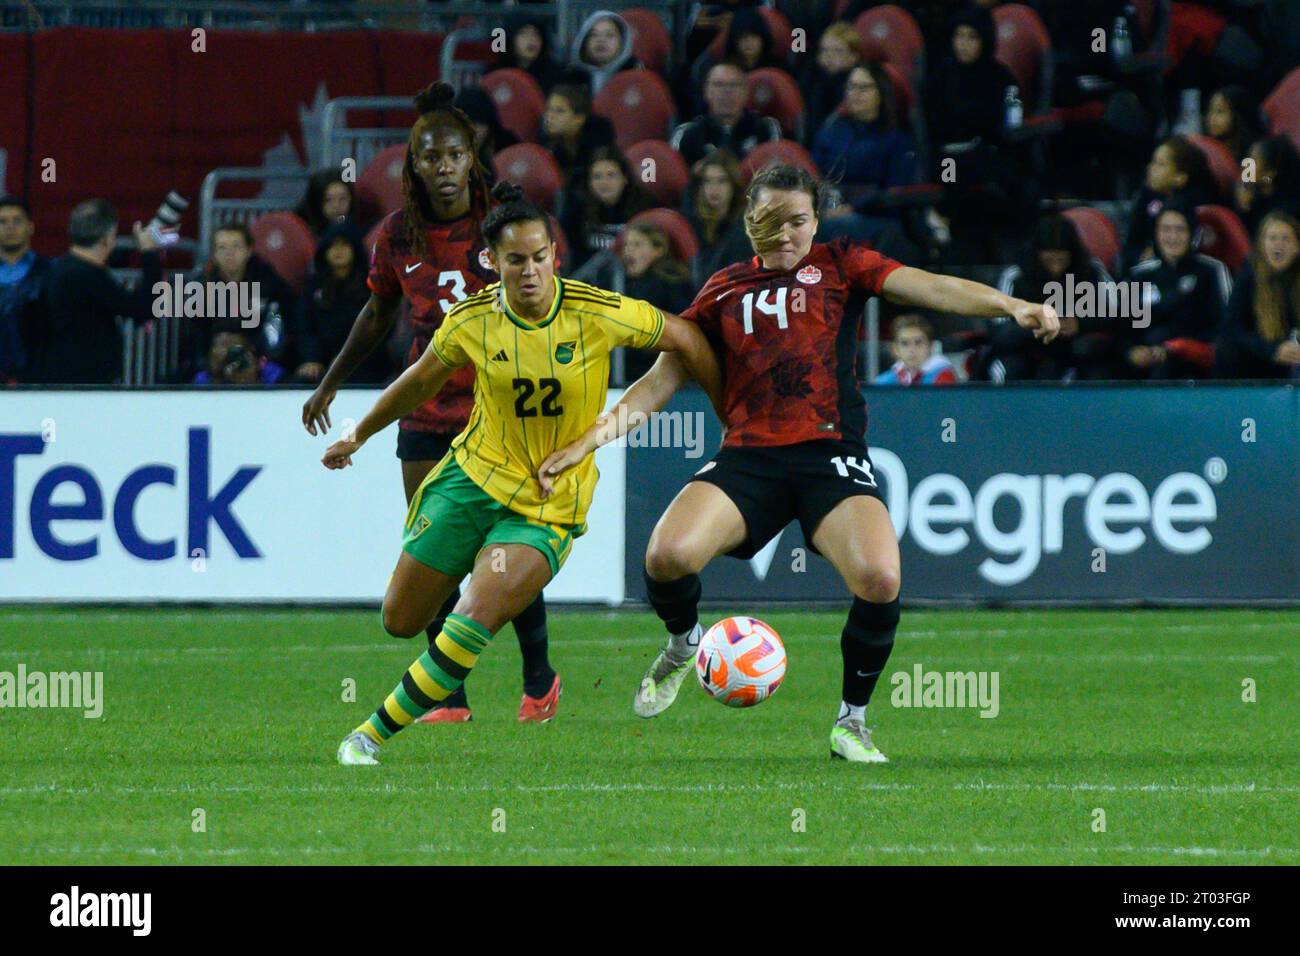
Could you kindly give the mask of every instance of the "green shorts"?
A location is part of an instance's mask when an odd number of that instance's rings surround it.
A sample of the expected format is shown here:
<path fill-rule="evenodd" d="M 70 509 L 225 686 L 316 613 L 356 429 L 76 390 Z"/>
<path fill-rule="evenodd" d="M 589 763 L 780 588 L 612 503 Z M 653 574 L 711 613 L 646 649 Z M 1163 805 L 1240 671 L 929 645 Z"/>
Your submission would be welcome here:
<path fill-rule="evenodd" d="M 404 531 L 403 550 L 424 565 L 452 577 L 459 578 L 470 572 L 479 553 L 489 545 L 522 544 L 540 551 L 547 559 L 554 578 L 568 557 L 574 538 L 585 531 L 585 527 L 554 524 L 525 517 L 499 503 L 467 477 L 450 452 L 422 483 L 409 507 Z"/>

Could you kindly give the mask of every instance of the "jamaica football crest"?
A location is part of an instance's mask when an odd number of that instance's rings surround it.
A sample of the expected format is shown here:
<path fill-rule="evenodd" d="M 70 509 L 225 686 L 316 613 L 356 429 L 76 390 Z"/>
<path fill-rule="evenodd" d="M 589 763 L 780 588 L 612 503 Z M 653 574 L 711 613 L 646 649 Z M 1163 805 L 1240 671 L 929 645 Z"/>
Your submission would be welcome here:
<path fill-rule="evenodd" d="M 555 351 L 555 360 L 561 364 L 567 364 L 574 358 L 574 351 L 577 344 L 576 340 L 573 341 L 561 342 L 557 344 Z"/>

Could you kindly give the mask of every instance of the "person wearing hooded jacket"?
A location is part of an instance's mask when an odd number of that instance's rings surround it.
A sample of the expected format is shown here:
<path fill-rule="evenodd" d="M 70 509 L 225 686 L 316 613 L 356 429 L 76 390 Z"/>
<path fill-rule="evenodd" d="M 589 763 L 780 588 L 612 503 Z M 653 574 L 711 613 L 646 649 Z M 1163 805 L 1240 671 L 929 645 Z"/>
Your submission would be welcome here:
<path fill-rule="evenodd" d="M 538 84 L 544 94 L 548 94 L 553 87 L 562 81 L 563 69 L 554 59 L 548 22 L 545 18 L 529 13 L 522 13 L 507 20 L 506 50 L 498 56 L 497 68 L 516 68 L 529 73 Z"/>
<path fill-rule="evenodd" d="M 341 350 L 361 309 L 369 299 L 370 291 L 366 284 L 368 262 L 360 229 L 350 221 L 345 220 L 334 225 L 323 235 L 315 253 L 313 267 L 298 301 L 294 319 L 294 328 L 300 364 L 293 375 L 296 381 L 317 382 L 328 365 Z M 351 378 L 353 382 L 364 384 L 381 384 L 387 381 L 396 369 L 386 349 L 378 348 L 371 352 Z"/>
<path fill-rule="evenodd" d="M 643 69 L 643 65 L 632 55 L 632 30 L 626 21 L 614 11 L 598 10 L 586 18 L 575 35 L 571 47 L 567 73 L 585 75 L 590 83 L 591 94 L 593 99 L 616 73 L 632 69 Z"/>

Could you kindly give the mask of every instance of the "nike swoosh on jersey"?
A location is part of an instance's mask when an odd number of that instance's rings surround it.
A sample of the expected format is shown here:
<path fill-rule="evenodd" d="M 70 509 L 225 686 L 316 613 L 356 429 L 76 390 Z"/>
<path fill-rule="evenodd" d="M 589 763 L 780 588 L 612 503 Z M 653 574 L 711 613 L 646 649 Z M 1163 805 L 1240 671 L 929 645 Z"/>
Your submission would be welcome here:
<path fill-rule="evenodd" d="M 714 302 L 720 301 L 732 292 L 735 289 L 728 289 L 721 294 L 716 297 Z"/>
<path fill-rule="evenodd" d="M 419 267 L 424 263 L 419 262 L 412 265 L 405 267 L 405 273 L 409 274 Z"/>

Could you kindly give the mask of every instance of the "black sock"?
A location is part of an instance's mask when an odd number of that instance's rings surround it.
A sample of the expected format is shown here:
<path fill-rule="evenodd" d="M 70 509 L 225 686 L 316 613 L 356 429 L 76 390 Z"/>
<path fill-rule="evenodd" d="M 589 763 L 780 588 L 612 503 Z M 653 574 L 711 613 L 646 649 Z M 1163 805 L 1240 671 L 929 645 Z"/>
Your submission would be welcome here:
<path fill-rule="evenodd" d="M 552 686 L 555 676 L 548 659 L 548 637 L 546 608 L 543 596 L 540 592 L 533 602 L 513 619 L 513 624 L 521 651 L 524 691 L 528 696 L 536 698 L 544 696 Z"/>
<path fill-rule="evenodd" d="M 441 631 L 449 614 L 453 612 L 461 594 L 456 588 L 440 608 L 436 617 L 426 629 L 426 634 L 430 648 L 434 646 L 437 636 Z M 441 707 L 468 708 L 468 702 L 463 685 L 453 692 L 437 706 Z"/>
<path fill-rule="evenodd" d="M 843 702 L 853 706 L 866 706 L 869 702 L 880 675 L 891 653 L 900 616 L 900 607 L 898 598 L 887 604 L 875 604 L 855 598 L 841 637 L 843 664 Z"/>
<path fill-rule="evenodd" d="M 671 636 L 692 630 L 698 623 L 698 604 L 701 594 L 701 584 L 698 575 L 691 574 L 669 582 L 656 581 L 643 572 L 649 601 Z"/>

